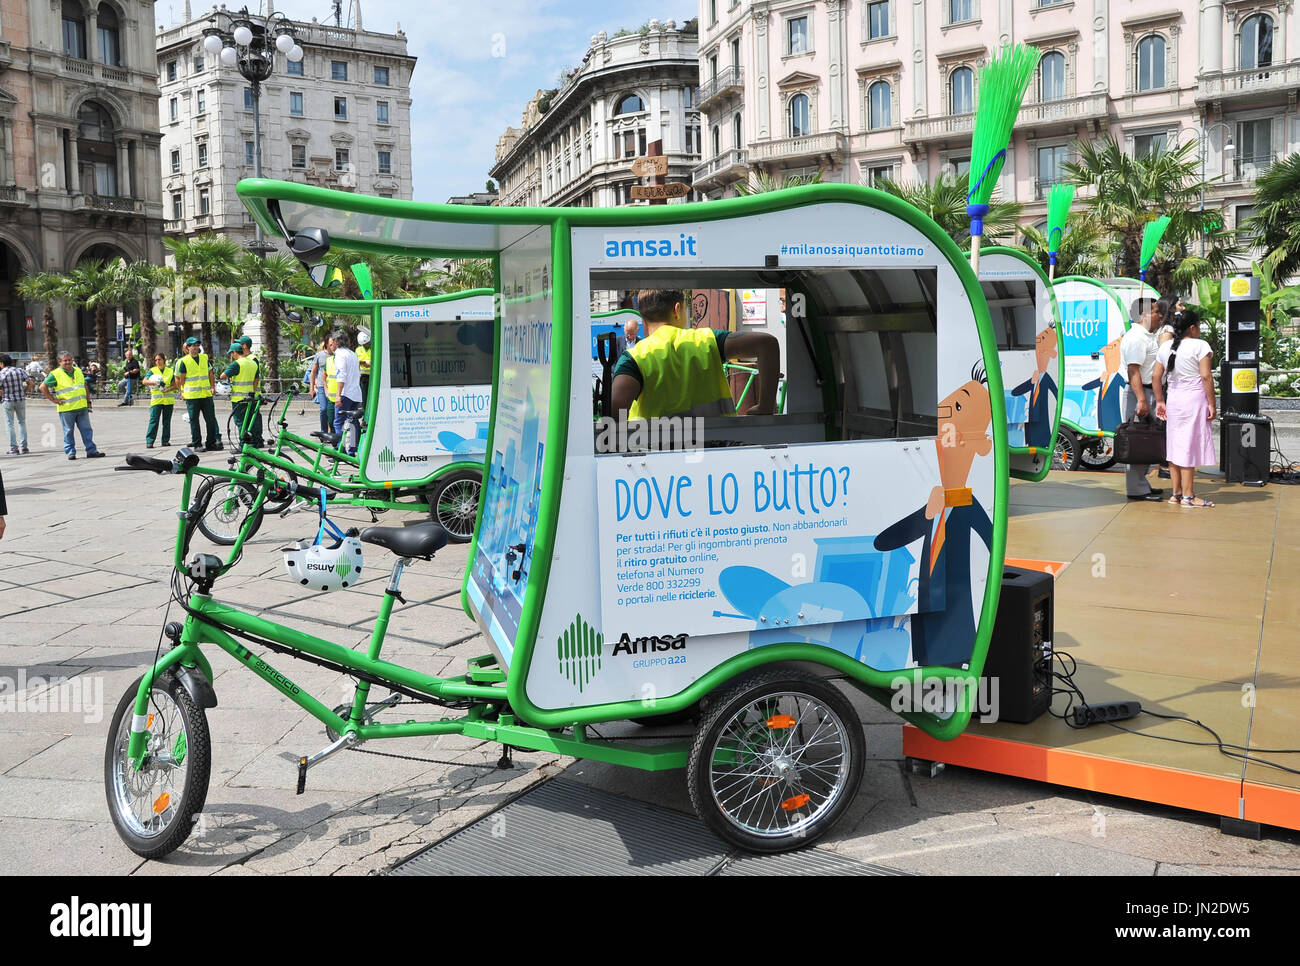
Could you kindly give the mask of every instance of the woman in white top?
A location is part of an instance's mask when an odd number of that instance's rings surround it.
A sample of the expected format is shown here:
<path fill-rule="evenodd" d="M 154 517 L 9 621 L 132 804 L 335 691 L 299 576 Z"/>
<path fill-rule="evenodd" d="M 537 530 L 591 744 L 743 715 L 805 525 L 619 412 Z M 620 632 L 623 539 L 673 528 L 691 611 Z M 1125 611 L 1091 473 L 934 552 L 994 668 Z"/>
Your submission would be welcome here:
<path fill-rule="evenodd" d="M 1200 336 L 1200 321 L 1194 309 L 1185 308 L 1173 316 L 1174 339 L 1159 348 L 1153 375 L 1153 393 L 1157 404 L 1156 415 L 1167 421 L 1166 451 L 1172 474 L 1173 494 L 1169 502 L 1177 502 L 1186 507 L 1213 507 L 1214 503 L 1194 497 L 1193 484 L 1196 467 L 1216 463 L 1212 434 L 1216 400 L 1211 369 L 1212 348 Z"/>
<path fill-rule="evenodd" d="M 1174 340 L 1174 329 L 1171 323 L 1173 316 L 1185 307 L 1179 299 L 1172 297 L 1165 297 L 1157 301 L 1154 311 L 1157 315 L 1157 323 L 1153 330 L 1157 333 L 1157 343 L 1161 346 Z"/>

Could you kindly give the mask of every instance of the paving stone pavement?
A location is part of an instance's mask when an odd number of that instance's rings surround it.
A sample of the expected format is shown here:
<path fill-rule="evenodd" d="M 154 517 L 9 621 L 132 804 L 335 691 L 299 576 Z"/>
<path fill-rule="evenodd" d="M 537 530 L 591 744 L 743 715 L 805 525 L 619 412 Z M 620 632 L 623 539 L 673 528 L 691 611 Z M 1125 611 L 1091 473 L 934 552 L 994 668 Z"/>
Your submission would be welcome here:
<path fill-rule="evenodd" d="M 495 770 L 499 746 L 459 737 L 409 739 L 380 746 L 385 751 L 451 762 L 437 765 L 345 752 L 311 770 L 305 795 L 295 795 L 297 757 L 327 743 L 321 725 L 215 649 L 210 649 L 220 706 L 207 712 L 213 741 L 212 779 L 206 806 L 191 839 L 165 862 L 145 862 L 122 846 L 108 818 L 102 774 L 107 722 L 120 697 L 153 658 L 165 616 L 180 478 L 113 471 L 127 452 L 142 452 L 146 407 L 119 408 L 102 399 L 92 415 L 96 439 L 109 459 L 66 461 L 52 405 L 33 401 L 27 409 L 33 454 L 0 461 L 9 500 L 8 530 L 0 544 L 0 825 L 0 868 L 17 873 L 190 875 L 379 873 L 560 771 L 606 790 L 689 812 L 682 774 L 653 774 L 541 753 L 517 752 L 513 770 Z M 902 763 L 901 726 L 892 714 L 855 693 L 870 756 L 861 792 L 825 846 L 856 859 L 921 873 L 1074 874 L 1282 874 L 1300 872 L 1300 836 L 1271 829 L 1260 842 L 1221 836 L 1215 820 L 1203 816 L 956 768 L 929 780 L 907 775 Z M 354 591 L 307 598 L 283 573 L 278 549 L 314 530 L 313 515 L 268 518 L 235 572 L 217 586 L 217 597 L 354 647 L 364 645 L 387 573 L 386 554 L 367 550 L 367 576 Z M 461 612 L 456 594 L 467 551 L 449 546 L 432 565 L 417 562 L 402 579 L 408 605 L 398 608 L 384 656 L 434 674 L 462 673 L 468 659 L 487 651 L 473 623 Z M 328 704 L 350 698 L 346 677 L 283 657 L 275 664 Z M 290 417 L 301 432 L 315 428 L 311 407 Z M 647 734 L 628 723 L 603 727 L 604 734 Z M 172 443 L 184 442 L 189 430 L 177 414 Z M 339 522 L 369 523 L 366 514 L 338 512 Z"/>

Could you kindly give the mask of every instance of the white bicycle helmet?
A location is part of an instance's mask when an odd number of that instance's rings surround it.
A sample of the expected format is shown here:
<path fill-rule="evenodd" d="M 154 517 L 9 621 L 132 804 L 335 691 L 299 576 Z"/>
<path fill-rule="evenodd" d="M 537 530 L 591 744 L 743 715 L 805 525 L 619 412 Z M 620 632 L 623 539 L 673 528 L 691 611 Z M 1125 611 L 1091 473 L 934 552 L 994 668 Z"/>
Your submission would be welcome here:
<path fill-rule="evenodd" d="M 357 345 L 364 346 L 368 344 L 370 340 L 370 335 L 369 331 L 365 329 L 360 329 L 357 334 Z"/>
<path fill-rule="evenodd" d="M 330 591 L 349 587 L 359 580 L 363 563 L 361 542 L 355 536 L 347 535 L 330 544 L 303 540 L 283 552 L 288 575 L 300 584 L 322 591 Z"/>

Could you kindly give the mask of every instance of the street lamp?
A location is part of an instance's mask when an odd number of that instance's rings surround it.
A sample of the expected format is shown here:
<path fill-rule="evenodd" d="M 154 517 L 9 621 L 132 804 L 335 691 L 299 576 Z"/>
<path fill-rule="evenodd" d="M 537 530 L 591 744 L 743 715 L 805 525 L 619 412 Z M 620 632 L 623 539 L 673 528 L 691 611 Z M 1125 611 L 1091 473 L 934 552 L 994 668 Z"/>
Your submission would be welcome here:
<path fill-rule="evenodd" d="M 274 12 L 264 16 L 250 14 L 246 6 L 236 15 L 225 10 L 216 11 L 210 19 L 211 26 L 204 29 L 203 47 L 209 54 L 217 56 L 221 65 L 236 68 L 249 84 L 253 99 L 254 141 L 254 172 L 256 177 L 262 177 L 262 154 L 260 134 L 260 86 L 273 75 L 277 51 L 292 63 L 303 59 L 303 50 L 296 40 L 292 23 L 284 13 Z M 256 223 L 253 250 L 262 255 L 274 248 L 265 244 L 261 225 Z M 224 31 L 218 24 L 218 18 L 223 16 L 229 20 Z"/>
<path fill-rule="evenodd" d="M 1210 133 L 1221 127 L 1227 132 L 1222 152 L 1225 170 L 1230 157 L 1235 153 L 1235 147 L 1231 134 L 1231 126 L 1226 122 L 1221 121 L 1202 129 L 1198 136 L 1200 144 L 1201 179 L 1200 209 L 1202 221 L 1201 232 L 1201 254 L 1204 258 L 1206 251 L 1205 230 L 1204 221 L 1206 172 Z"/>

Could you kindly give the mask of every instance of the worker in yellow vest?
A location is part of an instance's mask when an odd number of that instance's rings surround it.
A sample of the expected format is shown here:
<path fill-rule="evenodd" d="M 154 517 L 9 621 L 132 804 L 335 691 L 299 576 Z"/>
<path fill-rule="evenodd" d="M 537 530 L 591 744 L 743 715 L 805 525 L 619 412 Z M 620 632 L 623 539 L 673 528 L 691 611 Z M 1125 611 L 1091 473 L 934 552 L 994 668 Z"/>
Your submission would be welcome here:
<path fill-rule="evenodd" d="M 642 290 L 638 297 L 638 308 L 644 320 L 645 337 L 622 353 L 613 371 L 612 402 L 615 416 L 626 411 L 630 420 L 677 416 L 691 417 L 735 415 L 735 405 L 722 363 L 728 359 L 757 358 L 759 384 L 755 402 L 745 409 L 746 413 L 765 414 L 774 413 L 780 362 L 779 342 L 766 332 L 735 333 L 724 330 L 690 328 L 685 312 L 685 294 L 679 290 Z"/>
<path fill-rule="evenodd" d="M 161 425 L 161 444 L 164 448 L 170 445 L 170 431 L 175 399 L 174 370 L 167 363 L 166 357 L 160 352 L 153 356 L 153 364 L 144 378 L 144 382 L 150 389 L 150 402 L 149 419 L 146 434 L 146 447 L 152 449 Z"/>
<path fill-rule="evenodd" d="M 98 458 L 106 455 L 95 445 L 89 416 L 91 408 L 87 393 L 84 374 L 75 364 L 71 352 L 64 351 L 59 354 L 59 364 L 41 385 L 41 393 L 50 401 L 55 403 L 64 434 L 64 450 L 69 460 L 76 460 L 74 428 L 79 432 L 88 458 Z"/>
<path fill-rule="evenodd" d="M 362 396 L 362 409 L 365 410 L 365 402 L 368 397 L 368 391 L 371 369 L 371 351 L 368 346 L 370 335 L 367 329 L 361 329 L 357 334 L 357 347 L 355 351 L 360 367 L 360 384 Z"/>
<path fill-rule="evenodd" d="M 185 341 L 185 354 L 179 359 L 175 368 L 176 386 L 185 402 L 190 423 L 192 448 L 199 449 L 202 444 L 199 420 L 201 415 L 206 425 L 206 445 L 202 447 L 208 451 L 218 451 L 223 448 L 214 407 L 215 372 L 209 363 L 208 356 L 202 352 L 199 338 L 191 337 Z"/>
<path fill-rule="evenodd" d="M 326 361 L 325 370 L 325 392 L 327 403 L 326 411 L 328 419 L 328 431 L 334 431 L 339 394 L 340 382 L 337 376 L 336 360 L 334 354 L 337 348 L 337 341 L 332 333 L 326 340 L 326 350 L 329 354 Z"/>
<path fill-rule="evenodd" d="M 229 350 L 232 361 L 222 374 L 231 382 L 231 400 L 235 424 L 242 428 L 241 444 L 247 443 L 260 448 L 264 443 L 262 433 L 262 421 L 256 393 L 258 366 L 242 342 L 231 343 Z M 251 421 L 246 426 L 246 419 Z"/>

